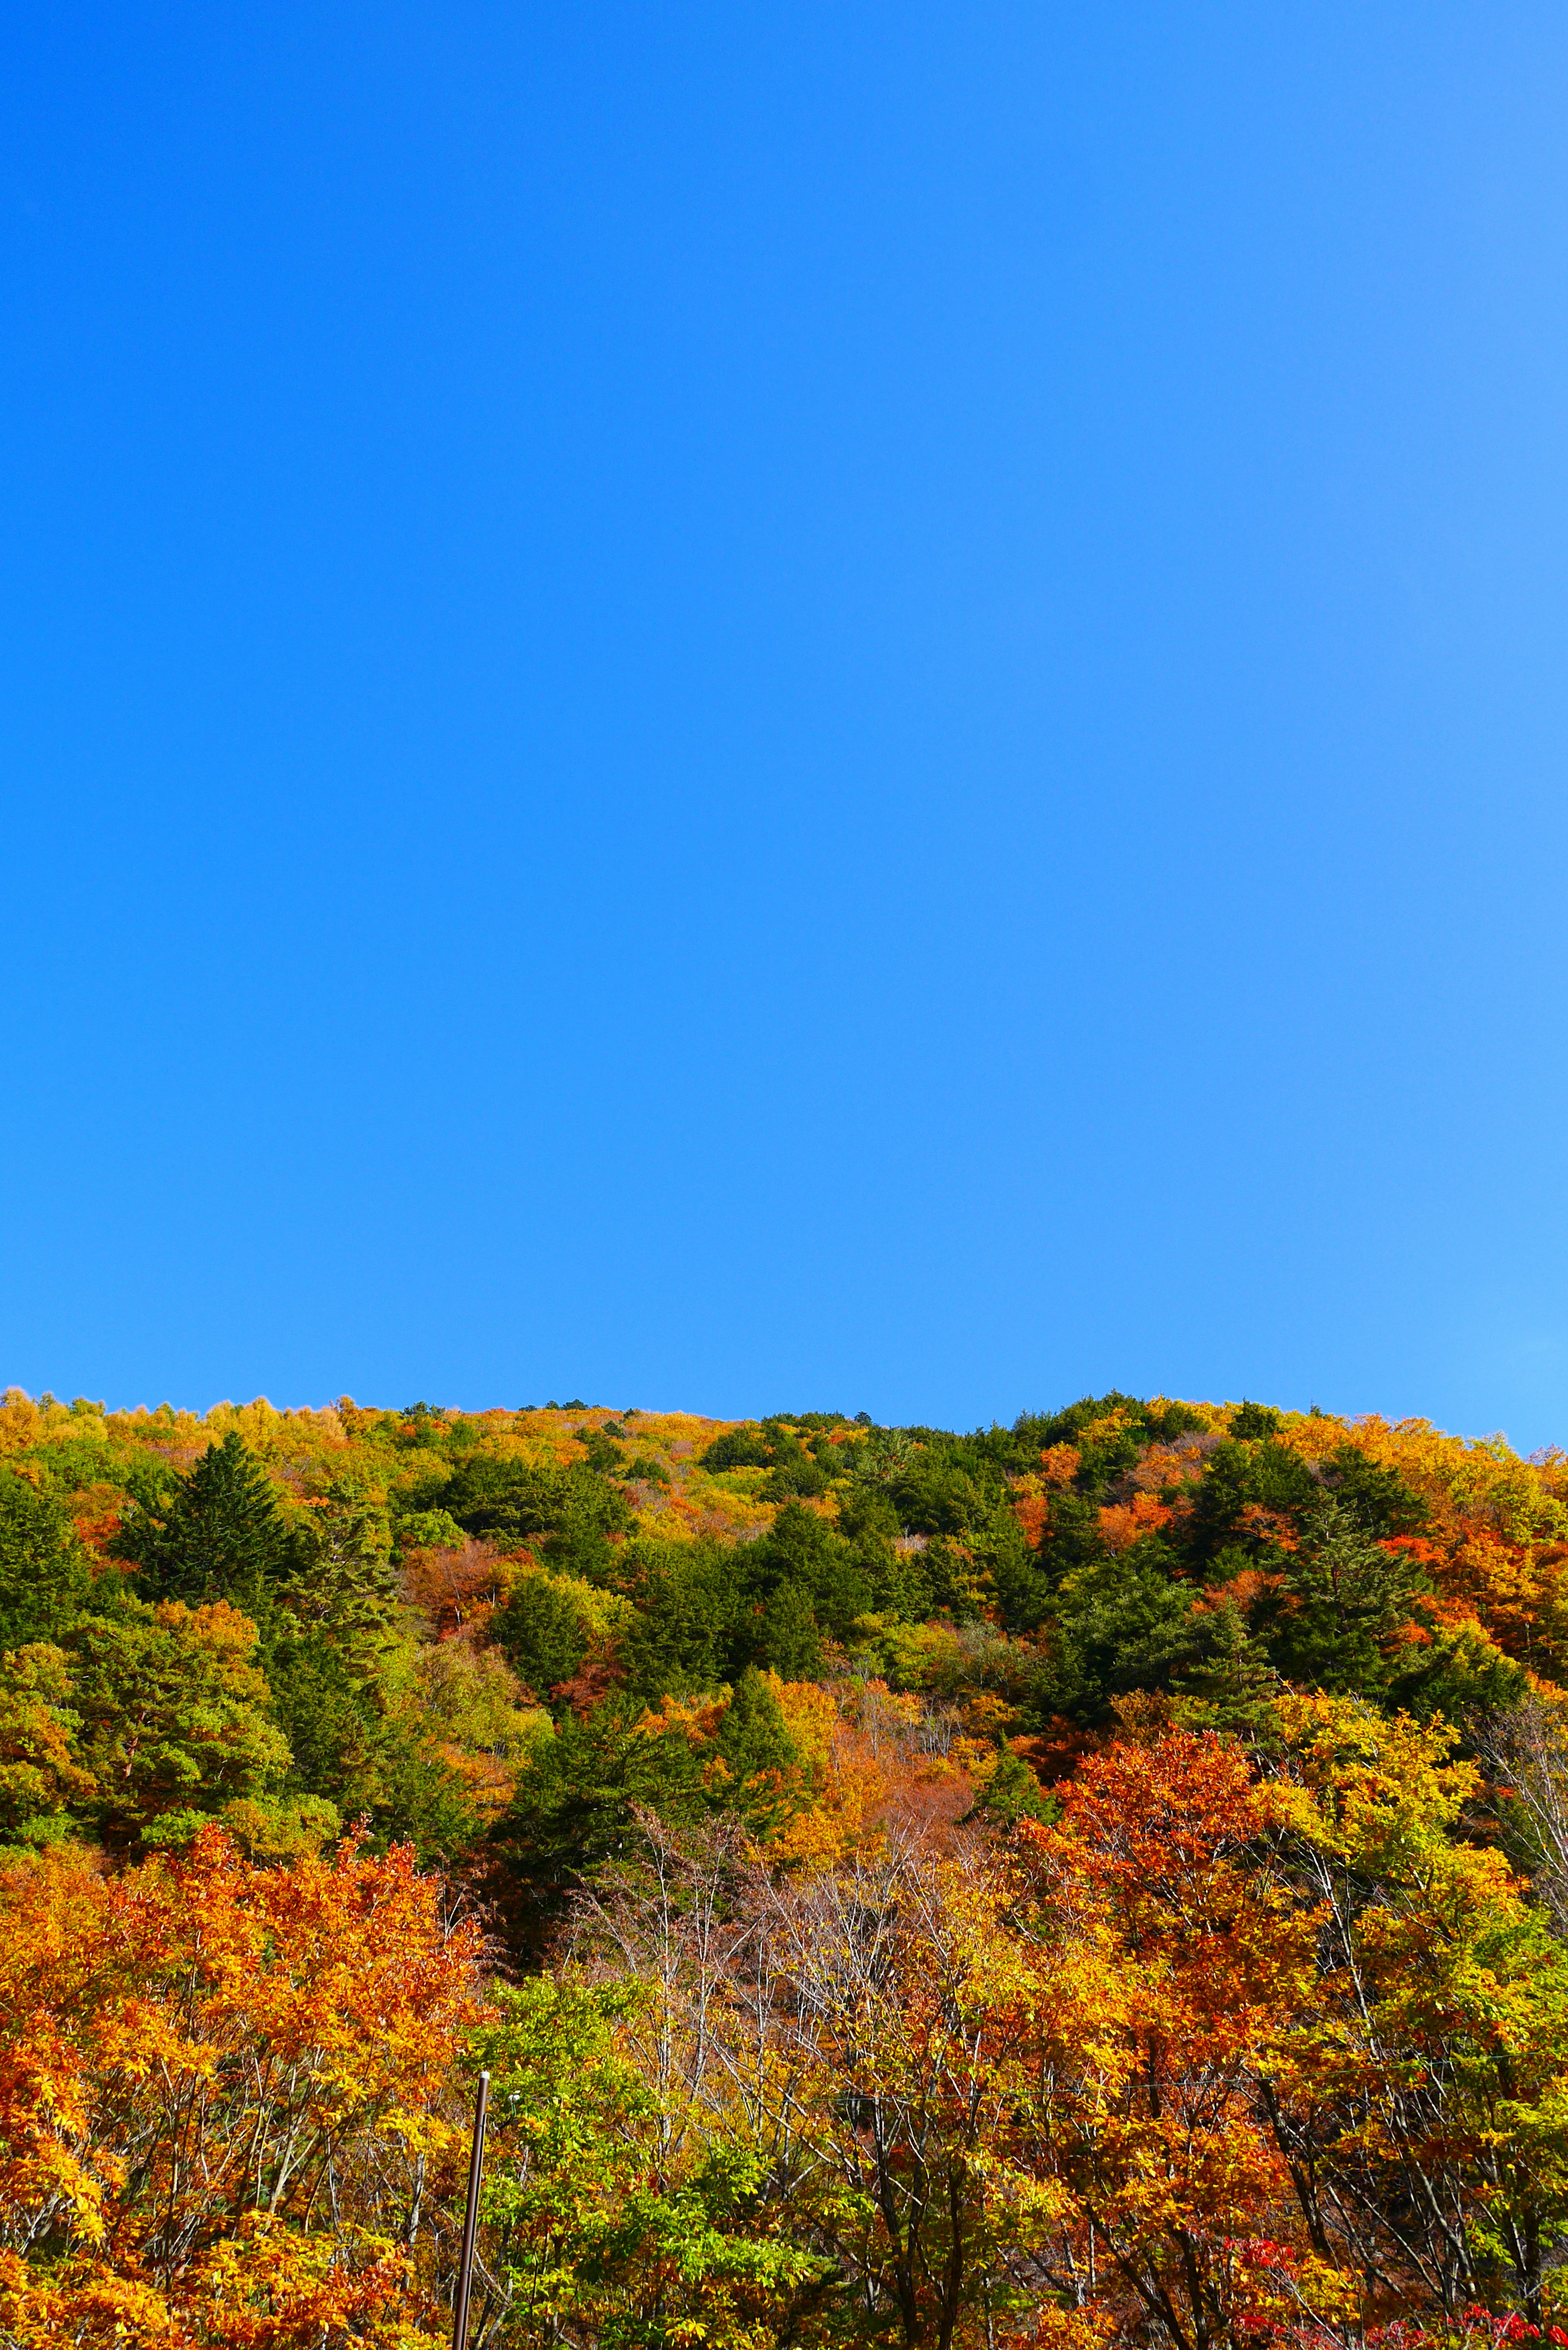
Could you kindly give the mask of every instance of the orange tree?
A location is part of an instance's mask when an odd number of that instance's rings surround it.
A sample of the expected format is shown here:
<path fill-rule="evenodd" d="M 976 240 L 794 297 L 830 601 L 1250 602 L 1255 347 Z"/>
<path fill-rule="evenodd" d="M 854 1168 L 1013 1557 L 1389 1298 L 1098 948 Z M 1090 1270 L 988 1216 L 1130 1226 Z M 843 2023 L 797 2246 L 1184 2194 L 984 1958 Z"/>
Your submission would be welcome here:
<path fill-rule="evenodd" d="M 462 2130 L 447 2115 L 455 2041 L 476 2011 L 476 1933 L 443 1925 L 436 1884 L 418 1876 L 406 1851 L 374 1859 L 346 1845 L 333 1863 L 307 1858 L 287 1870 L 250 1870 L 214 1827 L 181 1861 L 160 1860 L 106 1881 L 74 1855 L 52 1854 L 0 1881 L 0 2323 L 6 2341 L 322 2345 L 350 2339 L 411 2339 L 410 2276 L 421 2257 L 430 2277 L 433 2209 Z"/>
<path fill-rule="evenodd" d="M 1256 2100 L 1256 2076 L 1272 2066 L 1281 2033 L 1310 2003 L 1314 1980 L 1312 1928 L 1258 1866 L 1254 1788 L 1244 1752 L 1216 1735 L 1176 1732 L 1150 1744 L 1119 1743 L 1081 1765 L 1058 1827 L 1023 1825 L 1019 1923 L 1041 1953 L 1030 2052 L 1034 2161 L 1062 2191 L 1060 2225 L 1040 2272 L 1059 2308 L 1096 2313 L 1099 2324 L 1193 2350 L 1244 2341 L 1273 2316 L 1278 2239 L 1293 2222 L 1289 2170 Z"/>

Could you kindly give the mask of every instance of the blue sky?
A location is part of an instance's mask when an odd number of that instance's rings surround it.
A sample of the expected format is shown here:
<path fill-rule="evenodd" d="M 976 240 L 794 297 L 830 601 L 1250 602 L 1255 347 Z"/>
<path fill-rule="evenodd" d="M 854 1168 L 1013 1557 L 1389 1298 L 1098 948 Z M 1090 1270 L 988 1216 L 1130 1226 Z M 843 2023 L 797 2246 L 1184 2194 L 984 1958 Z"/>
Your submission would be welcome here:
<path fill-rule="evenodd" d="M 729 1413 L 827 1407 L 967 1426 L 1109 1387 L 1410 1414 L 1532 1447 L 1568 1437 L 1563 926 L 1568 734 L 1568 17 L 1546 5 L 21 5 L 0 26 L 0 771 L 4 775 L 0 1379 L 124 1402 L 596 1400 Z"/>

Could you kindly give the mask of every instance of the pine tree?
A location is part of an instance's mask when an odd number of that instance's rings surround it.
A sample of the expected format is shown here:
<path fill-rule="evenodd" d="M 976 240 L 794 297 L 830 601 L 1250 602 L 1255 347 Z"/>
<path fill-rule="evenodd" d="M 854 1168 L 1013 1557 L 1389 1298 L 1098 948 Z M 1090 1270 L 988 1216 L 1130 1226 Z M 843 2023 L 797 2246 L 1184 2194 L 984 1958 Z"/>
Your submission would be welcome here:
<path fill-rule="evenodd" d="M 1273 1703 L 1282 1687 L 1261 1644 L 1249 1634 L 1242 1613 L 1233 1598 L 1228 1596 L 1204 1618 L 1207 1636 L 1203 1656 L 1189 1662 L 1175 1678 L 1175 1716 L 1186 1729 L 1227 1731 L 1264 1748 L 1277 1742 L 1278 1726 Z"/>
<path fill-rule="evenodd" d="M 279 1594 L 296 1621 L 324 1632 L 357 1682 L 373 1679 L 383 1654 L 391 1644 L 397 1610 L 397 1591 L 389 1562 L 389 1540 L 384 1523 L 359 1494 L 346 1487 L 333 1487 L 324 1500 L 303 1513 L 289 1536 L 290 1570 Z"/>
<path fill-rule="evenodd" d="M 161 1519 L 146 1507 L 128 1523 L 116 1547 L 137 1565 L 145 1596 L 177 1599 L 195 1604 L 225 1598 L 254 1618 L 267 1612 L 272 1591 L 287 1568 L 287 1535 L 270 1480 L 233 1429 L 220 1443 L 210 1447 L 179 1485 Z"/>

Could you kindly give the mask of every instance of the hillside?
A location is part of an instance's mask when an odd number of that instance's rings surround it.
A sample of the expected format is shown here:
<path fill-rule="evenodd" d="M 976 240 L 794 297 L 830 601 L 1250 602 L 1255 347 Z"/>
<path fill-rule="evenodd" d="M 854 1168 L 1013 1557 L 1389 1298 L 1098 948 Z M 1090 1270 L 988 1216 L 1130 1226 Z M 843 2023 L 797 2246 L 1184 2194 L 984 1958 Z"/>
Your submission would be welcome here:
<path fill-rule="evenodd" d="M 813 1411 L 742 1423 L 568 1404 L 470 1414 L 432 1408 L 114 1411 L 9 1392 L 0 1410 L 0 1873 L 9 2053 L 0 2068 L 0 2306 L 8 2341 L 433 2341 L 449 2293 L 465 2070 L 487 2054 L 512 2096 L 497 2132 L 478 2342 L 654 2342 L 1359 2341 L 1392 2322 L 1447 2339 L 1552 2321 L 1568 2221 L 1568 1463 L 1405 1423 L 1111 1395 L 965 1435 Z"/>

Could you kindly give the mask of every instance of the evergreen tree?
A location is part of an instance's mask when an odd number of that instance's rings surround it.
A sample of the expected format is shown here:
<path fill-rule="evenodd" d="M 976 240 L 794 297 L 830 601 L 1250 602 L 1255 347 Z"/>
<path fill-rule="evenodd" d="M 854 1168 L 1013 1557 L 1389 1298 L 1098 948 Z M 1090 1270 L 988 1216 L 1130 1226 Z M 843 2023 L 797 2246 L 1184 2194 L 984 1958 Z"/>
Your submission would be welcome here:
<path fill-rule="evenodd" d="M 548 1702 L 552 1690 L 572 1679 L 587 1657 L 590 1638 L 570 1596 L 545 1575 L 532 1574 L 522 1576 L 492 1622 L 491 1632 L 519 1675 L 541 1702 Z"/>
<path fill-rule="evenodd" d="M 1272 1642 L 1273 1656 L 1288 1679 L 1299 1684 L 1376 1697 L 1384 1694 L 1397 1657 L 1409 1645 L 1409 1627 L 1416 1622 L 1419 1646 L 1429 1629 L 1421 1621 L 1432 1588 L 1423 1567 L 1400 1548 L 1390 1549 L 1365 1531 L 1340 1501 L 1324 1500 L 1314 1513 L 1308 1543 L 1289 1558 L 1287 1572 L 1292 1603 Z"/>
<path fill-rule="evenodd" d="M 90 1582 L 89 1564 L 67 1509 L 55 1495 L 38 1492 L 27 1480 L 9 1469 L 0 1471 L 0 1652 L 51 1637 L 78 1613 Z"/>
<path fill-rule="evenodd" d="M 257 1620 L 264 1617 L 290 1562 L 288 1538 L 271 1482 L 233 1429 L 220 1443 L 211 1446 L 179 1484 L 161 1515 L 144 1504 L 128 1521 L 116 1544 L 117 1553 L 138 1566 L 145 1596 L 198 1603 L 226 1597 Z"/>
<path fill-rule="evenodd" d="M 117 1845 L 136 1836 L 157 1843 L 170 1827 L 182 1833 L 233 1798 L 264 1794 L 282 1781 L 291 1762 L 287 1742 L 267 1716 L 268 1687 L 254 1660 L 257 1635 L 253 1622 L 224 1603 L 192 1609 L 179 1602 L 152 1607 L 132 1601 L 115 1618 L 84 1617 L 63 1638 L 71 1670 L 70 1705 L 80 1723 L 76 1755 L 96 1783 L 99 1823 L 106 1840 Z"/>
<path fill-rule="evenodd" d="M 993 1769 L 966 1817 L 972 1820 L 986 1820 L 1006 1830 L 1014 1827 L 1022 1817 L 1045 1821 L 1054 1817 L 1059 1808 L 1055 1799 L 1045 1794 L 1033 1771 L 1011 1746 L 1002 1746 Z"/>
<path fill-rule="evenodd" d="M 1243 1615 L 1234 1597 L 1229 1596 L 1202 1617 L 1203 1650 L 1175 1675 L 1175 1717 L 1185 1728 L 1227 1731 L 1266 1748 L 1278 1742 L 1278 1722 L 1274 1703 L 1282 1687 L 1280 1678 L 1268 1662 L 1262 1645 L 1249 1634 Z"/>
<path fill-rule="evenodd" d="M 289 1570 L 280 1587 L 280 1596 L 299 1624 L 321 1629 L 357 1681 L 375 1678 L 382 1655 L 392 1642 L 397 1609 L 397 1592 L 389 1560 L 390 1543 L 384 1523 L 358 1492 L 334 1486 L 325 1499 L 306 1510 L 288 1535 Z"/>

